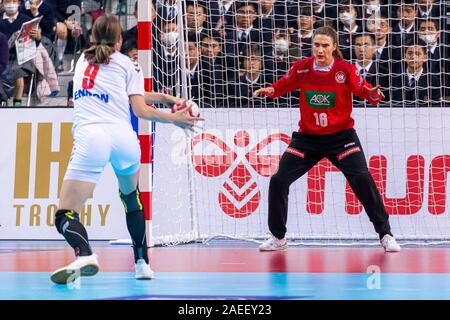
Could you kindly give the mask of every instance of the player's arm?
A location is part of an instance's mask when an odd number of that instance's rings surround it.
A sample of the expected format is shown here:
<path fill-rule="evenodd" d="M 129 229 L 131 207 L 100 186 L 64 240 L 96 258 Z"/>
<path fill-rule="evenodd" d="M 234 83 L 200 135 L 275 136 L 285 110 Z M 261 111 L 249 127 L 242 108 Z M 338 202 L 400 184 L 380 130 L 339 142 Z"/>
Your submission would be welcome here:
<path fill-rule="evenodd" d="M 151 121 L 155 121 L 165 123 L 171 123 L 183 129 L 187 129 L 192 131 L 197 121 L 203 121 L 203 119 L 198 117 L 193 117 L 189 115 L 190 106 L 182 110 L 178 111 L 174 113 L 169 113 L 147 106 L 146 101 L 143 95 L 139 95 L 130 95 L 129 97 L 132 108 L 134 113 L 137 117 Z"/>
<path fill-rule="evenodd" d="M 363 79 L 354 65 L 351 65 L 349 80 L 349 87 L 352 92 L 359 97 L 366 100 L 371 104 L 375 105 L 379 103 L 385 96 L 380 89 L 380 84 L 374 87 Z"/>
<path fill-rule="evenodd" d="M 259 89 L 254 92 L 253 97 L 256 97 L 260 95 L 264 95 L 270 98 L 276 98 L 281 96 L 298 88 L 298 63 L 294 63 L 294 64 L 290 69 L 286 75 L 282 76 L 279 80 L 268 87 Z"/>
<path fill-rule="evenodd" d="M 182 104 L 184 101 L 184 99 L 178 98 L 171 95 L 166 94 L 158 92 L 145 92 L 145 102 L 148 104 L 163 104 L 169 107 L 171 107 L 175 104 Z"/>

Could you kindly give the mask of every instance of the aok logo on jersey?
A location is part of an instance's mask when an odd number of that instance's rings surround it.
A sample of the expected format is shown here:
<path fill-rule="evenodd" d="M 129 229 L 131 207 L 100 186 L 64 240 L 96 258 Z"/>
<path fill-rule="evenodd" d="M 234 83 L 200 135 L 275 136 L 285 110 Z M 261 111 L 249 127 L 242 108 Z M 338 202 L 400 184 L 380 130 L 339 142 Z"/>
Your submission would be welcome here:
<path fill-rule="evenodd" d="M 280 133 L 275 133 L 268 135 L 253 146 L 250 146 L 251 137 L 249 131 L 243 130 L 235 132 L 233 139 L 233 145 L 227 145 L 222 139 L 215 135 L 210 133 L 203 133 L 195 136 L 192 143 L 193 153 L 192 160 L 196 171 L 206 177 L 218 177 L 227 174 L 224 182 L 218 196 L 218 200 L 221 208 L 224 213 L 234 218 L 243 218 L 248 216 L 256 211 L 261 201 L 259 188 L 255 179 L 252 175 L 251 171 L 255 171 L 260 175 L 264 177 L 269 177 L 274 174 L 276 170 L 283 151 L 290 141 L 290 136 Z M 215 152 L 210 152 L 218 148 L 221 152 L 220 156 Z M 266 151 L 270 149 L 276 151 L 269 154 Z M 207 144 L 214 145 L 214 148 L 209 148 Z"/>
<path fill-rule="evenodd" d="M 54 226 L 54 218 L 57 208 L 58 197 L 71 154 L 73 143 L 71 122 L 65 122 L 58 124 L 47 122 L 39 123 L 23 122 L 16 125 L 16 143 L 13 198 L 14 202 L 11 209 L 15 214 L 15 222 L 16 228 L 25 225 L 32 227 L 46 226 L 50 227 Z M 80 214 L 81 222 L 87 226 L 91 226 L 92 214 L 100 214 L 101 226 L 105 226 L 106 218 L 110 208 L 109 204 L 100 204 L 96 205 L 86 204 Z M 52 167 L 55 163 L 58 167 L 57 178 L 52 172 Z M 55 148 L 51 147 L 54 141 L 56 145 L 59 139 L 59 146 Z M 55 189 L 56 194 L 52 194 L 51 189 Z"/>
<path fill-rule="evenodd" d="M 326 108 L 333 108 L 335 105 L 335 92 L 320 92 L 308 90 L 305 90 L 305 95 L 307 102 L 310 107 L 319 109 Z"/>

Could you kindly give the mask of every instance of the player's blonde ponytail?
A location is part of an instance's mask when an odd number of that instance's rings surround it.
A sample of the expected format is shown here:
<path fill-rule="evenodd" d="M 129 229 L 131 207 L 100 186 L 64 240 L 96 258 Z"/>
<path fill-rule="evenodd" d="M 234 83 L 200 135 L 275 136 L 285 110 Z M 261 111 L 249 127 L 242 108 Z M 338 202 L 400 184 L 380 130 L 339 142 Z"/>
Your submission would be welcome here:
<path fill-rule="evenodd" d="M 340 50 L 339 46 L 338 37 L 337 33 L 334 28 L 328 26 L 324 26 L 316 29 L 313 38 L 318 35 L 324 35 L 328 36 L 332 39 L 333 43 L 337 45 L 335 50 L 333 52 L 333 56 L 336 56 L 342 59 L 343 57 L 342 51 Z"/>
<path fill-rule="evenodd" d="M 92 31 L 92 35 L 94 40 L 94 44 L 90 47 L 84 51 L 85 56 L 90 64 L 108 64 L 110 60 L 110 55 L 116 51 L 116 45 L 120 38 L 121 32 L 121 28 L 120 23 L 117 17 L 112 15 L 106 15 L 98 18 L 95 22 Z"/>

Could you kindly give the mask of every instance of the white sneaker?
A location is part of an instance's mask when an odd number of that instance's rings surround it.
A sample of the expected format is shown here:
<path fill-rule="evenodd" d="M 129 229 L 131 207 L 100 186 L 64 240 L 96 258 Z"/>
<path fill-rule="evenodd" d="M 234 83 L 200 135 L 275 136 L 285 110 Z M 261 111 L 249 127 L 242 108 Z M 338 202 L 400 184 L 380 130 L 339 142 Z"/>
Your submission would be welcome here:
<path fill-rule="evenodd" d="M 287 248 L 287 243 L 286 238 L 281 239 L 281 240 L 271 235 L 271 237 L 260 245 L 259 248 L 260 251 L 274 251 L 283 250 Z"/>
<path fill-rule="evenodd" d="M 399 252 L 401 251 L 401 247 L 400 246 L 396 241 L 396 239 L 388 234 L 387 234 L 380 240 L 381 244 L 385 250 L 385 252 Z"/>
<path fill-rule="evenodd" d="M 149 280 L 154 278 L 154 273 L 150 267 L 149 264 L 146 263 L 144 259 L 139 259 L 135 265 L 135 278 L 138 280 Z"/>
<path fill-rule="evenodd" d="M 51 276 L 51 280 L 55 283 L 60 284 L 67 284 L 70 282 L 72 282 L 81 276 L 92 276 L 96 274 L 99 270 L 99 266 L 97 256 L 96 254 L 93 254 L 89 256 L 80 256 L 73 262 L 67 266 L 59 269 L 53 272 Z"/>

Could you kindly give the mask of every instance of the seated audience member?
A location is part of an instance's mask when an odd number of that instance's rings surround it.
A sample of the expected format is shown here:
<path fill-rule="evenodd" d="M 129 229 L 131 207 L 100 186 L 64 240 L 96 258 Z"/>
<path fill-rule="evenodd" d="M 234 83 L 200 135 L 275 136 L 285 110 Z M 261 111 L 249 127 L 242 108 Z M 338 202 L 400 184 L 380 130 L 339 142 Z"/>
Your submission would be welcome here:
<path fill-rule="evenodd" d="M 342 0 L 339 7 L 338 26 L 339 43 L 343 56 L 345 60 L 352 60 L 352 38 L 354 34 L 358 32 L 362 32 L 362 28 L 359 10 L 360 9 L 349 0 Z"/>
<path fill-rule="evenodd" d="M 23 93 L 24 92 L 25 82 L 24 78 L 30 77 L 35 71 L 34 65 L 29 61 L 19 65 L 18 63 L 14 41 L 23 23 L 31 20 L 29 17 L 19 12 L 20 0 L 4 0 L 3 4 L 4 6 L 5 12 L 0 22 L 0 29 L 8 39 L 10 45 L 9 56 L 9 63 L 11 64 L 15 88 L 14 89 L 14 100 L 13 102 L 14 106 L 21 106 Z M 34 29 L 30 31 L 30 35 L 36 42 L 36 46 L 40 45 L 41 33 L 39 29 Z"/>
<path fill-rule="evenodd" d="M 443 6 L 445 5 L 445 1 L 435 0 L 418 0 L 418 18 L 440 18 L 444 16 L 445 14 L 445 10 Z"/>
<path fill-rule="evenodd" d="M 208 13 L 205 4 L 206 3 L 194 1 L 186 1 L 186 27 L 188 32 L 192 32 L 196 34 L 198 41 L 200 37 L 200 34 L 203 30 L 205 26 L 207 18 Z"/>
<path fill-rule="evenodd" d="M 375 36 L 371 33 L 359 33 L 354 35 L 353 41 L 354 47 L 354 56 L 355 58 L 353 62 L 357 68 L 362 78 L 364 79 L 373 86 L 380 85 L 381 89 L 385 96 L 383 102 L 389 101 L 389 92 L 390 88 L 389 81 L 389 70 L 384 63 L 381 63 L 380 60 L 374 60 L 375 53 L 377 49 L 376 45 Z M 364 100 L 354 95 L 354 101 L 363 102 Z"/>
<path fill-rule="evenodd" d="M 442 96 L 445 97 L 450 97 L 450 45 L 442 40 L 444 38 L 441 36 L 443 32 L 439 30 L 439 19 L 433 18 L 427 19 L 420 19 L 418 23 L 419 28 L 418 33 L 419 38 L 423 40 L 427 45 L 427 68 L 431 73 L 440 77 L 443 91 Z"/>
<path fill-rule="evenodd" d="M 307 57 L 311 55 L 312 44 L 312 40 L 314 29 L 315 24 L 317 19 L 312 13 L 311 6 L 304 6 L 298 7 L 298 11 L 294 13 L 297 18 L 296 20 L 295 31 L 292 36 L 292 43 L 300 50 L 297 50 L 299 54 L 298 58 Z"/>
<path fill-rule="evenodd" d="M 223 40 L 220 34 L 217 30 L 211 30 L 209 31 L 204 31 L 201 35 L 200 49 L 201 51 L 200 63 L 202 72 L 202 81 L 206 82 L 211 87 L 204 96 L 205 103 L 210 105 L 221 106 L 224 104 L 224 97 L 229 94 L 228 86 L 225 85 L 225 72 L 224 67 L 225 61 L 222 50 L 223 46 Z"/>
<path fill-rule="evenodd" d="M 393 87 L 392 94 L 392 101 L 398 103 L 404 102 L 413 106 L 429 102 L 434 103 L 438 103 L 442 95 L 441 94 L 439 77 L 428 73 L 426 69 L 427 54 L 426 49 L 426 44 L 420 39 L 413 38 L 408 40 L 405 45 L 404 51 L 405 63 L 405 73 L 394 76 L 392 83 Z"/>
<path fill-rule="evenodd" d="M 155 91 L 162 92 L 167 94 L 176 95 L 174 91 L 176 86 L 180 83 L 179 75 L 180 61 L 180 57 L 178 47 L 178 39 L 179 35 L 178 31 L 178 27 L 176 23 L 172 21 L 167 21 L 162 23 L 162 26 L 155 46 L 153 49 L 154 77 L 153 78 Z"/>
<path fill-rule="evenodd" d="M 374 18 L 369 18 L 367 21 L 367 30 L 375 35 L 377 49 L 375 53 L 375 59 L 380 61 L 380 63 L 387 65 L 387 68 L 393 73 L 399 73 L 401 70 L 401 56 L 402 58 L 401 48 L 394 46 L 393 43 L 391 31 L 392 29 L 389 24 L 389 20 L 386 14 L 382 11 L 378 17 Z"/>
<path fill-rule="evenodd" d="M 382 9 L 381 5 L 380 0 L 362 0 L 362 11 L 361 18 L 364 19 L 375 16 L 375 17 L 379 15 Z"/>
<path fill-rule="evenodd" d="M 253 99 L 253 92 L 265 86 L 270 83 L 263 73 L 262 66 L 263 66 L 262 53 L 259 45 L 254 44 L 247 49 L 241 57 L 241 63 L 242 75 L 236 83 L 234 87 L 234 91 L 229 101 L 231 106 L 247 108 L 252 107 L 262 107 L 262 99 Z M 264 104 L 264 106 L 268 106 L 271 101 L 267 101 L 268 103 Z"/>
<path fill-rule="evenodd" d="M 64 71 L 64 53 L 67 52 L 73 54 L 82 48 L 85 44 L 82 36 L 82 27 L 77 19 L 77 15 L 74 15 L 74 7 L 78 7 L 81 11 L 81 0 L 45 0 L 53 9 L 56 19 L 56 47 L 58 62 L 56 68 L 58 72 Z"/>
<path fill-rule="evenodd" d="M 259 43 L 261 40 L 261 33 L 253 24 L 257 18 L 258 6 L 256 2 L 242 1 L 237 1 L 233 4 L 236 13 L 235 26 L 227 26 L 225 42 L 225 53 L 227 60 L 227 71 L 229 79 L 235 79 L 240 78 L 237 71 L 239 68 L 239 56 L 249 47 L 252 42 Z"/>
<path fill-rule="evenodd" d="M 415 22 L 417 15 L 417 8 L 414 0 L 403 0 L 398 4 L 396 6 L 396 10 L 397 22 L 393 26 L 392 30 L 393 36 L 393 44 L 399 46 L 403 46 L 407 41 L 409 39 L 413 37 L 416 30 Z"/>
<path fill-rule="evenodd" d="M 124 41 L 121 48 L 121 53 L 130 57 L 133 61 L 137 61 L 138 59 L 138 53 L 137 42 L 135 39 L 131 38 L 131 39 L 124 40 Z"/>

